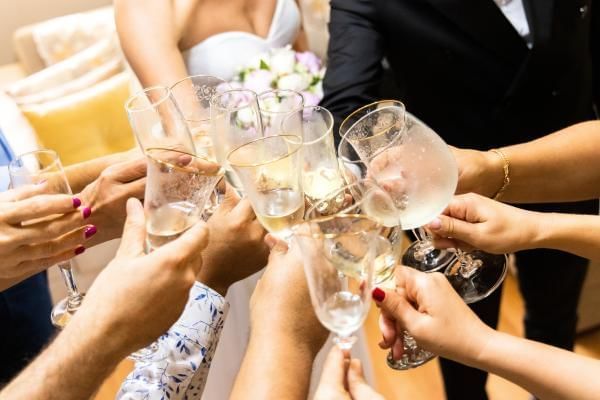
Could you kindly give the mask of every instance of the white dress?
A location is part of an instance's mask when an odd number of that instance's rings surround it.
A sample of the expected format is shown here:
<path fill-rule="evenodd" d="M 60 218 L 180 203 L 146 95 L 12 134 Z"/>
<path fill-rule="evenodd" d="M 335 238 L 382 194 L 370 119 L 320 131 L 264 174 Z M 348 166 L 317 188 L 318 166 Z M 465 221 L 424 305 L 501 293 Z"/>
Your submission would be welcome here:
<path fill-rule="evenodd" d="M 216 76 L 226 80 L 231 80 L 239 68 L 261 53 L 273 48 L 283 47 L 294 42 L 300 28 L 300 12 L 294 0 L 278 0 L 269 31 L 266 38 L 245 32 L 225 32 L 212 36 L 182 53 L 190 75 L 202 74 Z M 231 306 L 211 366 L 203 396 L 204 400 L 217 400 L 229 398 L 229 394 L 245 353 L 249 335 L 249 301 L 256 284 L 262 273 L 260 272 L 235 284 L 230 288 L 226 297 Z M 362 359 L 367 379 L 372 382 L 372 371 L 364 334 L 360 332 L 358 336 L 359 340 L 354 347 L 353 356 Z M 311 386 L 312 394 L 320 375 L 325 355 L 331 345 L 330 339 L 327 344 L 316 359 Z"/>

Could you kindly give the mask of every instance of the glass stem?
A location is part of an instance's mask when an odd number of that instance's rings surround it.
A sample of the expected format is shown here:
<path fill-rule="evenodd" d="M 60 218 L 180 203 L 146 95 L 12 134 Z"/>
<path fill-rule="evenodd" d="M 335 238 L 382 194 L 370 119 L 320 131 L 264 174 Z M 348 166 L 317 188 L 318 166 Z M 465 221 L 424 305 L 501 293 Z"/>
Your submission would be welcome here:
<path fill-rule="evenodd" d="M 475 259 L 469 254 L 460 249 L 456 249 L 459 267 L 458 271 L 463 278 L 468 279 L 472 277 L 478 270 L 483 264 L 481 260 Z"/>
<path fill-rule="evenodd" d="M 67 306 L 69 311 L 77 310 L 81 304 L 83 297 L 80 293 L 77 287 L 72 271 L 72 266 L 71 262 L 63 262 L 58 265 L 64 280 L 68 293 L 68 299 Z"/>
<path fill-rule="evenodd" d="M 419 261 L 424 261 L 428 254 L 435 250 L 432 241 L 428 235 L 425 229 L 420 227 L 416 230 L 412 230 L 413 234 L 416 236 L 418 241 L 416 245 L 415 254 L 415 258 Z"/>
<path fill-rule="evenodd" d="M 336 345 L 342 350 L 350 350 L 355 342 L 358 341 L 356 337 L 351 335 L 349 336 L 343 336 L 337 335 L 333 340 Z"/>

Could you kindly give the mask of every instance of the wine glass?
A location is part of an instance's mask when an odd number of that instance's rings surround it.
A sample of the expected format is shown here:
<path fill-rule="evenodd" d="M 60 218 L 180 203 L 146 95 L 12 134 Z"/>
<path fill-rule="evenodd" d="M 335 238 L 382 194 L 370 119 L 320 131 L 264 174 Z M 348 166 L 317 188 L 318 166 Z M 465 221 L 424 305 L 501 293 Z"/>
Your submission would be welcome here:
<path fill-rule="evenodd" d="M 319 321 L 329 330 L 337 334 L 333 341 L 342 349 L 350 349 L 357 339 L 352 335 L 360 328 L 369 312 L 373 273 L 373 264 L 376 254 L 376 243 L 381 227 L 377 222 L 364 215 L 343 214 L 323 217 L 300 223 L 293 228 L 293 237 L 303 256 L 303 262 L 312 304 Z"/>
<path fill-rule="evenodd" d="M 216 184 L 223 177 L 223 170 L 218 164 L 192 154 L 171 149 L 151 148 L 146 150 L 147 164 L 147 178 L 144 201 L 144 207 L 146 219 L 146 240 L 145 251 L 148 253 L 176 239 L 192 226 L 201 220 L 205 206 Z M 150 345 L 130 355 L 129 358 L 138 361 L 152 361 L 164 359 L 168 355 L 161 351 L 156 341 Z"/>
<path fill-rule="evenodd" d="M 345 152 L 344 156 L 351 159 L 357 157 L 367 165 L 369 175 L 379 182 L 393 197 L 401 214 L 403 229 L 415 229 L 430 222 L 445 209 L 454 194 L 458 178 L 458 167 L 450 149 L 436 133 L 416 118 L 407 114 L 403 104 L 397 101 L 387 100 L 370 104 L 354 112 L 341 123 L 340 130 L 342 138 L 338 152 Z M 419 229 L 418 240 L 409 247 L 403 259 L 404 264 L 423 271 L 438 270 L 448 265 L 454 258 L 454 254 L 449 251 L 435 249 L 431 240 L 427 238 L 424 229 Z M 354 157 L 347 144 L 350 144 L 355 153 Z"/>
<path fill-rule="evenodd" d="M 280 130 L 284 119 L 292 112 L 299 116 L 304 105 L 304 99 L 302 95 L 296 91 L 284 89 L 275 89 L 266 91 L 258 95 L 258 101 L 263 127 L 263 132 L 265 136 L 271 136 L 280 134 Z"/>
<path fill-rule="evenodd" d="M 210 101 L 212 97 L 231 89 L 231 86 L 224 80 L 220 78 L 208 75 L 196 75 L 189 76 L 177 82 L 171 86 L 171 90 L 176 103 L 181 111 L 190 131 L 194 142 L 197 155 L 215 162 L 217 161 L 210 133 L 211 126 L 210 111 Z"/>
<path fill-rule="evenodd" d="M 54 194 L 73 194 L 57 153 L 51 150 L 38 150 L 21 155 L 9 164 L 9 171 L 11 183 L 14 188 L 46 182 L 48 189 L 45 193 Z M 62 276 L 68 291 L 68 296 L 57 303 L 52 309 L 51 318 L 53 325 L 59 328 L 64 328 L 82 303 L 85 295 L 78 290 L 70 260 L 58 264 Z M 22 224 L 34 225 L 48 218 L 29 221 Z M 60 216 L 48 217 L 52 219 Z"/>
<path fill-rule="evenodd" d="M 291 226 L 303 219 L 304 210 L 304 194 L 302 189 L 301 168 L 301 154 L 302 140 L 299 136 L 289 135 L 279 135 L 260 138 L 245 144 L 230 152 L 227 158 L 228 164 L 232 167 L 240 181 L 244 191 L 251 203 L 258 219 L 269 232 L 285 240 L 289 238 Z"/>
<path fill-rule="evenodd" d="M 308 106 L 296 111 L 290 113 L 283 119 L 281 129 L 282 133 L 298 135 L 303 138 L 302 158 L 303 162 L 302 170 L 304 191 L 308 202 L 312 204 L 322 198 L 330 192 L 344 186 L 344 181 L 339 168 L 334 146 L 333 131 L 334 120 L 332 114 L 325 108 L 318 106 Z"/>
<path fill-rule="evenodd" d="M 168 87 L 156 86 L 141 91 L 132 96 L 126 103 L 125 107 L 127 111 L 130 123 L 139 145 L 144 153 L 147 149 L 156 147 L 177 149 L 195 155 L 195 147 L 190 132 L 182 114 L 174 99 L 171 91 Z"/>
<path fill-rule="evenodd" d="M 244 89 L 233 89 L 214 95 L 210 103 L 210 111 L 212 128 L 210 132 L 212 136 L 217 160 L 225 169 L 225 175 L 230 184 L 239 192 L 243 190 L 241 182 L 235 174 L 227 159 L 229 153 L 240 146 L 256 139 L 263 137 L 263 130 L 257 95 L 253 91 Z"/>

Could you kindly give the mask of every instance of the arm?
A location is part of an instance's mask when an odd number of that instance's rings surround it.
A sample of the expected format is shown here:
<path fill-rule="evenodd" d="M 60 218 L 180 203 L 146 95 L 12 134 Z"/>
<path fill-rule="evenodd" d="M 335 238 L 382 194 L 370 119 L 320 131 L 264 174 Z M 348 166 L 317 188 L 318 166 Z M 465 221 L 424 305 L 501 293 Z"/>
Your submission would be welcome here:
<path fill-rule="evenodd" d="M 103 170 L 113 164 L 125 161 L 141 155 L 137 149 L 125 152 L 117 153 L 97 158 L 68 166 L 64 168 L 71 190 L 75 193 L 82 191 L 86 186 L 98 178 Z"/>
<path fill-rule="evenodd" d="M 539 398 L 548 399 L 596 399 L 600 390 L 600 381 L 596 378 L 600 372 L 600 362 L 570 352 L 495 331 L 481 322 L 456 293 L 446 278 L 440 273 L 424 273 L 408 268 L 397 268 L 396 280 L 397 290 L 374 289 L 373 297 L 382 312 L 380 323 L 384 340 L 381 347 L 388 348 L 401 341 L 400 331 L 407 329 L 425 349 L 458 362 L 499 375 L 521 386 Z"/>
<path fill-rule="evenodd" d="M 123 383 L 117 395 L 117 399 L 162 399 L 166 396 L 171 400 L 187 398 L 193 398 L 202 394 L 211 363 L 225 320 L 229 305 L 221 295 L 201 283 L 197 282 L 190 292 L 189 300 L 183 313 L 177 322 L 160 339 L 158 343 L 162 351 L 168 354 L 167 359 L 152 363 L 138 362 L 133 370 Z"/>
<path fill-rule="evenodd" d="M 381 34 L 377 29 L 377 21 L 374 2 L 362 0 L 349 1 L 343 0 L 332 0 L 331 5 L 331 14 L 329 26 L 330 38 L 328 49 L 328 65 L 324 81 L 324 97 L 321 104 L 329 109 L 336 119 L 336 127 L 340 124 L 344 117 L 357 108 L 373 101 L 377 98 L 378 88 L 382 77 L 383 41 Z"/>
<path fill-rule="evenodd" d="M 488 252 L 497 254 L 510 253 L 522 250 L 540 248 L 548 248 L 566 251 L 589 259 L 600 260 L 600 216 L 534 212 L 524 210 L 492 200 L 482 196 L 471 193 L 469 194 L 456 196 L 441 216 L 427 226 L 433 232 L 436 246 L 441 248 L 456 247 L 467 249 L 478 248 Z"/>
<path fill-rule="evenodd" d="M 510 162 L 510 183 L 501 197 L 502 201 L 522 203 L 565 201 L 573 201 L 597 198 L 600 194 L 600 121 L 591 121 L 575 125 L 533 141 L 503 148 L 502 150 Z M 469 150 L 457 150 L 455 154 L 459 165 L 459 185 L 456 193 L 476 192 L 488 196 L 493 196 L 503 184 L 503 160 L 497 154 L 490 152 L 480 152 Z"/>
<path fill-rule="evenodd" d="M 123 50 L 127 59 L 143 87 L 159 85 L 169 86 L 188 75 L 178 44 L 184 25 L 179 26 L 176 21 L 180 19 L 176 12 L 173 0 L 161 0 L 153 1 L 150 8 L 145 0 L 116 0 L 115 5 L 115 13 L 117 29 Z M 152 35 L 152 40 L 146 40 L 148 35 Z"/>

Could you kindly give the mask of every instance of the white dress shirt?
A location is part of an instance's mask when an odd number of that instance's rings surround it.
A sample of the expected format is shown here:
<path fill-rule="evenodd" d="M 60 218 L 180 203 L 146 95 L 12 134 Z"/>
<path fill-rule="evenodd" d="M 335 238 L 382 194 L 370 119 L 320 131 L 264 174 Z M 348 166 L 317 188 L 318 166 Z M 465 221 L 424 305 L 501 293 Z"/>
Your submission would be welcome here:
<path fill-rule="evenodd" d="M 512 0 L 501 6 L 501 2 L 495 1 L 499 8 L 515 29 L 526 42 L 528 47 L 532 48 L 532 39 L 530 33 L 530 29 L 523 5 L 523 0 Z"/>

